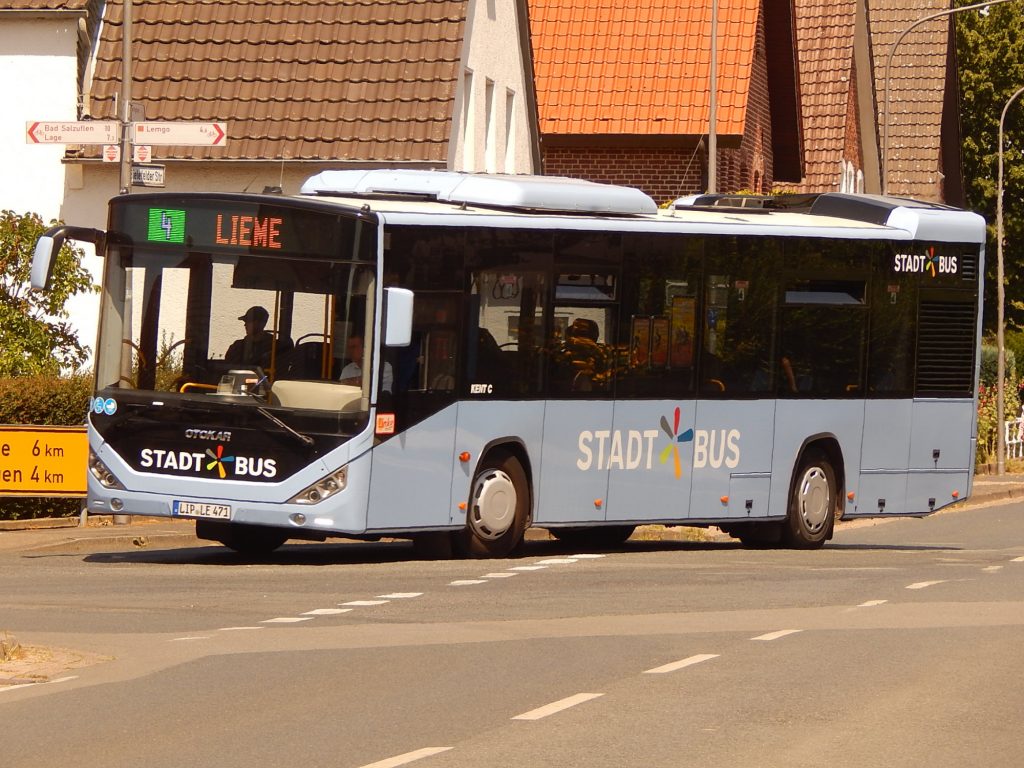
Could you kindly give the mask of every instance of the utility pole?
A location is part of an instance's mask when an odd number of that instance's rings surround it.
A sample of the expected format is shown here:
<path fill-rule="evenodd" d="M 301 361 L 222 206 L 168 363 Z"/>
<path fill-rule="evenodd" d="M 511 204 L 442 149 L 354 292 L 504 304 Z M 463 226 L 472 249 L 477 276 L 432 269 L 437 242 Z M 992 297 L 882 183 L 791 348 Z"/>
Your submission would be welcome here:
<path fill-rule="evenodd" d="M 718 13 L 718 0 L 712 0 L 711 11 L 711 29 L 709 84 L 710 97 L 709 102 L 708 187 L 708 193 L 717 193 L 717 49 L 718 35 L 717 31 Z"/>
<path fill-rule="evenodd" d="M 122 77 L 119 101 L 121 128 L 119 194 L 127 194 L 131 191 L 132 177 L 131 128 L 132 124 L 132 57 L 131 53 L 132 43 L 132 0 L 123 0 L 122 39 Z"/>

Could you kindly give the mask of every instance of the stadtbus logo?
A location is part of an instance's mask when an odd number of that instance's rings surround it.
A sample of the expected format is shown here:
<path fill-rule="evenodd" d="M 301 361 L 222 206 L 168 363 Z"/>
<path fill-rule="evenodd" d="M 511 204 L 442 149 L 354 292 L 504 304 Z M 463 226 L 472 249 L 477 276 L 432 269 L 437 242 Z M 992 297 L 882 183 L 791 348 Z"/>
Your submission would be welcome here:
<path fill-rule="evenodd" d="M 208 471 L 216 468 L 219 476 L 222 479 L 226 478 L 225 464 L 233 464 L 235 460 L 235 456 L 223 456 L 225 446 L 218 444 L 215 452 L 208 448 L 205 453 L 211 460 L 205 465 Z"/>
<path fill-rule="evenodd" d="M 676 479 L 683 477 L 683 455 L 680 449 L 682 444 L 693 442 L 693 469 L 701 469 L 709 466 L 714 469 L 722 467 L 734 468 L 739 465 L 741 432 L 737 429 L 687 429 L 680 431 L 681 409 L 677 406 L 673 412 L 671 426 L 667 417 L 662 416 L 660 420 L 661 431 L 656 429 L 638 430 L 582 430 L 578 436 L 579 455 L 576 464 L 581 471 L 596 470 L 649 470 L 653 469 L 654 443 L 661 433 L 670 440 L 659 452 L 660 464 L 667 464 L 671 456 Z"/>
<path fill-rule="evenodd" d="M 933 278 L 940 274 L 956 274 L 958 270 L 958 257 L 936 255 L 934 247 L 929 247 L 925 254 L 895 254 L 893 264 L 895 273 L 927 273 Z"/>
<path fill-rule="evenodd" d="M 169 450 L 150 448 L 145 448 L 140 451 L 140 465 L 146 469 L 177 473 L 190 473 L 196 475 L 215 473 L 221 479 L 239 479 L 260 478 L 271 479 L 277 476 L 276 459 L 239 455 L 225 455 L 225 445 L 218 443 L 215 449 L 207 448 L 205 452 L 181 450 Z"/>
<path fill-rule="evenodd" d="M 669 456 L 672 455 L 674 462 L 674 472 L 677 479 L 681 478 L 682 474 L 678 444 L 693 441 L 694 433 L 693 429 L 688 429 L 679 434 L 680 408 L 676 406 L 674 410 L 673 423 L 671 430 L 666 418 L 662 416 L 660 422 L 662 430 L 668 436 L 670 443 L 662 450 L 659 461 L 663 464 L 667 463 Z"/>

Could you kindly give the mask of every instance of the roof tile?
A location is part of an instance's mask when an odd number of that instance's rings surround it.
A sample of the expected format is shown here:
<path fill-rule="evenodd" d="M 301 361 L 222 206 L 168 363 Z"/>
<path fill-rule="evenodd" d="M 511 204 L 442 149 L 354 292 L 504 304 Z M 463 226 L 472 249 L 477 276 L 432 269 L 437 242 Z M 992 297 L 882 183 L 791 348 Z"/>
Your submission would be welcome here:
<path fill-rule="evenodd" d="M 613 134 L 700 135 L 706 131 L 709 117 L 710 0 L 684 4 L 663 0 L 529 0 L 540 129 L 542 134 Z M 761 0 L 719 0 L 719 133 L 742 136 Z M 660 105 L 648 113 L 625 107 L 625 94 L 635 95 L 637 103 Z"/>
<path fill-rule="evenodd" d="M 161 157 L 241 159 L 341 159 L 443 162 L 447 156 L 448 138 L 468 0 L 335 0 L 135 0 L 133 7 L 133 98 L 143 105 L 146 120 L 216 120 L 229 122 L 228 146 L 222 148 L 162 147 Z M 91 117 L 112 119 L 121 70 L 122 0 L 108 0 L 91 91 Z"/>

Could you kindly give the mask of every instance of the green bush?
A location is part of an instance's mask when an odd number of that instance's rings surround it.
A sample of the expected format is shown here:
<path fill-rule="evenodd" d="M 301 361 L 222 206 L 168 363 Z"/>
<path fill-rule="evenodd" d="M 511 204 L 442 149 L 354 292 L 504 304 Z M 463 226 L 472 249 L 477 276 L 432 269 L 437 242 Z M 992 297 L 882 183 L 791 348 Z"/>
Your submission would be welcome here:
<path fill-rule="evenodd" d="M 84 425 L 92 386 L 92 375 L 78 374 L 64 377 L 57 377 L 41 375 L 0 378 L 0 424 L 70 426 Z M 82 499 L 20 498 L 0 498 L 0 519 L 20 519 L 77 515 L 82 505 Z"/>
<path fill-rule="evenodd" d="M 998 354 L 997 347 L 994 342 L 985 341 L 982 345 L 981 356 L 980 383 L 985 386 L 994 388 L 998 379 Z M 1015 351 L 1004 340 L 1005 354 L 1005 378 L 1016 381 L 1017 377 L 1016 361 L 1017 357 Z"/>

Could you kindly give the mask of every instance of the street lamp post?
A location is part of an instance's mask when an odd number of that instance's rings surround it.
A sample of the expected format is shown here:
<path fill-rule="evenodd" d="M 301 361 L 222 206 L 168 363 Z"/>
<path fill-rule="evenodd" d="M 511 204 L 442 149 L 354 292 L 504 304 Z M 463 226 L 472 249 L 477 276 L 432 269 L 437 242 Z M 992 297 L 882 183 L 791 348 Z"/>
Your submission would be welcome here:
<path fill-rule="evenodd" d="M 890 158 L 889 136 L 890 118 L 890 70 L 895 51 L 904 38 L 915 28 L 919 25 L 935 19 L 967 11 L 983 8 L 1015 0 L 986 0 L 972 5 L 941 11 L 918 19 L 905 29 L 889 49 L 884 72 L 885 91 L 883 131 L 882 143 L 883 163 L 881 185 L 882 195 L 887 194 Z"/>
<path fill-rule="evenodd" d="M 997 474 L 1005 474 L 1005 395 L 1004 388 L 1005 366 L 1004 331 L 1004 299 L 1003 216 L 1003 197 L 1004 165 L 1003 160 L 1004 126 L 1006 115 L 1013 102 L 1024 93 L 1024 87 L 1020 87 L 1008 100 L 1001 113 L 998 136 L 998 167 L 996 224 L 997 230 L 997 453 Z"/>

